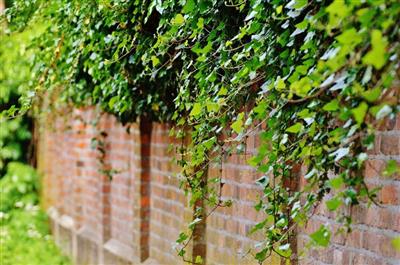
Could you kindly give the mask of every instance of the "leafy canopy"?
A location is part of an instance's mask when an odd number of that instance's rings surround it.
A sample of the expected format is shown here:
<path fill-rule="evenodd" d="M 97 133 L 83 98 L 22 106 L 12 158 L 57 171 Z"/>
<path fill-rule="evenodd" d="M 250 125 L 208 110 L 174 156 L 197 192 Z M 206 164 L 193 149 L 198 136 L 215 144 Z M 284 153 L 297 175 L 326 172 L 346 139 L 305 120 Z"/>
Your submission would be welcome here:
<path fill-rule="evenodd" d="M 223 184 L 220 177 L 212 181 L 205 181 L 207 168 L 216 162 L 221 163 L 228 154 L 246 152 L 245 143 L 248 136 L 257 132 L 261 141 L 257 153 L 247 162 L 264 176 L 258 182 L 264 190 L 256 204 L 256 209 L 265 213 L 266 219 L 256 226 L 265 236 L 258 246 L 255 257 L 262 263 L 273 251 L 284 257 L 291 257 L 290 237 L 295 226 L 304 224 L 312 214 L 314 209 L 328 193 L 332 196 L 326 203 L 327 208 L 338 213 L 338 220 L 345 224 L 344 228 L 350 229 L 351 218 L 339 209 L 356 205 L 366 198 L 375 202 L 375 191 L 367 188 L 362 175 L 363 166 L 374 143 L 374 129 L 385 119 L 394 117 L 399 110 L 399 92 L 393 82 L 399 79 L 399 31 L 400 3 L 395 0 L 383 1 L 377 0 L 289 1 L 271 0 L 225 1 L 209 0 L 151 1 L 101 0 L 94 1 L 58 0 L 51 3 L 30 0 L 37 7 L 34 16 L 40 16 L 49 21 L 46 31 L 38 39 L 33 48 L 37 50 L 33 91 L 55 95 L 65 101 L 77 105 L 97 105 L 125 121 L 135 120 L 139 116 L 146 116 L 154 120 L 168 120 L 175 124 L 173 132 L 179 139 L 190 138 L 190 143 L 179 148 L 182 181 L 186 190 L 191 192 L 193 204 L 200 199 L 205 200 L 210 209 L 231 205 L 221 199 L 220 194 Z M 331 232 L 324 226 L 310 236 L 311 244 L 325 246 L 329 243 Z M 17 13 L 13 8 L 5 13 L 11 26 L 18 29 L 26 23 L 24 16 L 30 12 Z M 294 173 L 299 165 L 303 166 L 305 185 L 298 186 L 299 176 Z M 178 254 L 185 256 L 184 248 L 190 236 L 182 233 L 178 242 L 184 247 Z M 391 161 L 387 172 L 396 172 L 399 168 Z M 204 209 L 196 209 L 197 218 L 205 218 Z"/>

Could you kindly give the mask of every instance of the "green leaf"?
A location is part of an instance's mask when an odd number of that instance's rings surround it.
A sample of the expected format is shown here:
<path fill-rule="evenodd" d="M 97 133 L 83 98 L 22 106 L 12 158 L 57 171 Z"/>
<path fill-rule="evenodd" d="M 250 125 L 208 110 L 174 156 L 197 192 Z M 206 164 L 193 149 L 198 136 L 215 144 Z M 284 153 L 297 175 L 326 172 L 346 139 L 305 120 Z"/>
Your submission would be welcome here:
<path fill-rule="evenodd" d="M 182 25 L 185 21 L 185 19 L 182 14 L 178 14 L 173 18 L 172 23 L 174 25 Z"/>
<path fill-rule="evenodd" d="M 233 123 L 232 123 L 231 127 L 233 130 L 235 132 L 239 134 L 240 133 L 243 131 L 243 120 L 244 114 L 243 112 L 239 114 L 236 121 Z"/>
<path fill-rule="evenodd" d="M 356 122 L 359 124 L 361 124 L 363 122 L 368 109 L 368 105 L 364 102 L 363 102 L 359 104 L 359 106 L 351 110 L 352 113 L 354 117 Z"/>
<path fill-rule="evenodd" d="M 178 240 L 177 238 L 176 242 L 179 243 L 181 243 L 185 241 L 188 237 L 188 235 L 182 232 L 179 234 Z"/>
<path fill-rule="evenodd" d="M 300 9 L 304 7 L 308 4 L 308 0 L 297 0 L 293 6 L 293 8 L 298 9 Z"/>
<path fill-rule="evenodd" d="M 335 111 L 339 109 L 339 101 L 336 99 L 331 100 L 329 103 L 328 103 L 323 106 L 323 110 L 328 111 Z"/>
<path fill-rule="evenodd" d="M 330 239 L 331 233 L 325 226 L 321 225 L 319 229 L 320 230 L 318 230 L 310 235 L 311 240 L 312 238 L 313 243 L 319 246 L 326 247 L 328 246 Z"/>
<path fill-rule="evenodd" d="M 219 104 L 218 104 L 214 102 L 207 102 L 206 105 L 207 111 L 210 112 L 218 112 L 220 107 Z"/>
<path fill-rule="evenodd" d="M 256 184 L 261 185 L 259 186 L 265 187 L 269 185 L 269 177 L 266 175 L 263 176 L 256 180 Z"/>
<path fill-rule="evenodd" d="M 196 224 L 200 223 L 202 220 L 201 218 L 195 218 L 193 221 L 188 224 L 188 226 L 191 230 L 192 229 L 194 228 Z"/>
<path fill-rule="evenodd" d="M 194 9 L 195 11 L 196 5 L 196 4 L 194 0 L 187 0 L 186 3 L 183 8 L 182 12 L 186 14 L 187 13 L 189 13 L 193 11 Z"/>
<path fill-rule="evenodd" d="M 376 119 L 378 119 L 378 120 L 383 118 L 390 114 L 392 112 L 392 108 L 391 107 L 387 105 L 383 105 L 382 108 L 379 109 L 376 114 Z"/>
<path fill-rule="evenodd" d="M 304 97 L 308 94 L 307 93 L 312 89 L 311 83 L 312 85 L 312 80 L 307 76 L 293 82 L 290 86 L 291 91 L 292 91 L 299 96 Z"/>
<path fill-rule="evenodd" d="M 220 96 L 222 96 L 227 95 L 228 91 L 226 87 L 221 87 L 221 89 L 219 91 L 217 95 Z"/>
<path fill-rule="evenodd" d="M 355 45 L 359 44 L 362 40 L 361 36 L 358 33 L 355 28 L 352 28 L 345 31 L 336 38 L 339 42 L 340 43 L 346 45 Z"/>
<path fill-rule="evenodd" d="M 328 29 L 336 27 L 341 21 L 344 17 L 345 18 L 350 11 L 350 5 L 348 6 L 345 1 L 341 0 L 334 0 L 326 9 L 326 10 L 329 14 L 329 20 Z"/>
<path fill-rule="evenodd" d="M 384 171 L 382 173 L 383 175 L 388 177 L 393 175 L 394 174 L 400 174 L 400 167 L 395 160 L 389 160 L 386 165 L 386 167 Z"/>
<path fill-rule="evenodd" d="M 195 263 L 198 264 L 203 264 L 203 258 L 199 255 L 197 255 L 195 259 Z"/>
<path fill-rule="evenodd" d="M 151 60 L 152 60 L 153 67 L 157 66 L 160 62 L 160 60 L 155 56 L 151 56 Z"/>
<path fill-rule="evenodd" d="M 338 198 L 333 198 L 333 199 L 326 201 L 326 205 L 329 210 L 331 211 L 335 211 L 341 204 L 342 203 L 340 199 Z"/>
<path fill-rule="evenodd" d="M 278 14 L 282 13 L 283 6 L 281 5 L 277 7 L 275 11 L 276 11 L 277 15 Z"/>
<path fill-rule="evenodd" d="M 296 133 L 300 132 L 303 128 L 303 127 L 302 123 L 298 122 L 297 123 L 286 129 L 286 131 L 292 133 Z"/>
<path fill-rule="evenodd" d="M 264 118 L 267 111 L 267 106 L 268 106 L 266 101 L 261 101 L 254 107 L 253 111 L 256 115 L 257 113 L 257 118 L 262 119 Z"/>
<path fill-rule="evenodd" d="M 373 102 L 377 100 L 381 96 L 381 92 L 382 92 L 380 87 L 377 87 L 371 90 L 368 90 L 362 93 L 362 95 L 367 101 L 372 103 Z"/>
<path fill-rule="evenodd" d="M 255 232 L 264 228 L 267 223 L 267 219 L 263 221 L 258 223 L 252 227 L 249 233 L 249 234 L 253 234 Z"/>
<path fill-rule="evenodd" d="M 339 177 L 334 178 L 329 180 L 329 182 L 330 186 L 334 189 L 339 189 L 344 182 L 342 177 L 339 176 Z"/>
<path fill-rule="evenodd" d="M 392 245 L 395 250 L 399 252 L 400 252 L 400 237 L 397 237 L 392 240 Z"/>
<path fill-rule="evenodd" d="M 196 24 L 199 29 L 203 29 L 204 27 L 204 18 L 199 18 L 197 24 Z"/>
<path fill-rule="evenodd" d="M 286 257 L 287 258 L 291 256 L 292 252 L 290 248 L 290 244 L 288 243 L 286 244 L 284 244 L 278 247 L 277 252 L 278 253 L 282 256 Z"/>
<path fill-rule="evenodd" d="M 296 23 L 296 28 L 300 29 L 301 30 L 306 30 L 308 25 L 308 20 L 303 20 L 303 21 L 297 24 Z"/>
<path fill-rule="evenodd" d="M 207 150 L 208 150 L 214 145 L 216 141 L 216 137 L 215 136 L 207 140 L 202 143 Z"/>
<path fill-rule="evenodd" d="M 350 149 L 346 147 L 347 148 L 340 148 L 338 149 L 334 152 L 330 154 L 330 156 L 334 156 L 335 157 L 335 161 L 338 161 L 349 154 L 350 150 Z"/>
<path fill-rule="evenodd" d="M 192 116 L 196 117 L 200 115 L 202 111 L 202 107 L 200 103 L 195 103 L 193 106 L 193 107 L 189 115 Z"/>
<path fill-rule="evenodd" d="M 264 261 L 266 257 L 268 252 L 267 249 L 264 249 L 259 252 L 255 254 L 255 259 L 256 259 L 261 262 L 263 262 Z"/>
<path fill-rule="evenodd" d="M 281 90 L 285 88 L 286 86 L 285 82 L 284 81 L 284 80 L 279 77 L 278 78 L 275 83 L 275 87 L 277 90 Z"/>
<path fill-rule="evenodd" d="M 369 109 L 370 113 L 378 120 L 383 118 L 390 114 L 392 112 L 392 108 L 389 105 L 383 104 L 375 106 L 374 106 Z"/>
<path fill-rule="evenodd" d="M 382 35 L 381 31 L 377 30 L 373 30 L 371 36 L 371 41 L 372 49 L 363 57 L 362 62 L 367 65 L 371 65 L 375 67 L 375 68 L 379 70 L 380 69 L 385 65 L 386 61 L 386 48 L 388 44 L 386 38 L 383 38 Z"/>
<path fill-rule="evenodd" d="M 112 97 L 108 103 L 108 105 L 110 109 L 114 109 L 115 104 L 119 101 L 119 96 L 115 96 L 113 97 Z"/>

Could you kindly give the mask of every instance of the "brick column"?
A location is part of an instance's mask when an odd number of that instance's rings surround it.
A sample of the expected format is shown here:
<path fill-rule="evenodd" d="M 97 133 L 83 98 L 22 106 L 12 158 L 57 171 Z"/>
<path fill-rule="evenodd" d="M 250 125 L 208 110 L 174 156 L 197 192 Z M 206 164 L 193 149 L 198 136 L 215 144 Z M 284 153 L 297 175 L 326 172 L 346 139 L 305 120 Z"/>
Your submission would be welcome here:
<path fill-rule="evenodd" d="M 140 123 L 140 161 L 141 165 L 140 182 L 140 262 L 146 260 L 149 256 L 149 238 L 150 216 L 150 162 L 151 142 L 152 122 L 145 117 L 142 117 Z"/>

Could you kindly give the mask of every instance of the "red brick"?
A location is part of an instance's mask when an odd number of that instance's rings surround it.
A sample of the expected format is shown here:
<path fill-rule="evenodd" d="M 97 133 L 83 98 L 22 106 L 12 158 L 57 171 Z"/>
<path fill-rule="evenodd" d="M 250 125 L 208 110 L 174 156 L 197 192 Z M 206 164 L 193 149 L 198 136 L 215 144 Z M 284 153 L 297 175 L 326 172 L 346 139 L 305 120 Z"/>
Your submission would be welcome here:
<path fill-rule="evenodd" d="M 392 205 L 400 204 L 400 189 L 397 187 L 393 185 L 386 185 L 381 189 L 380 194 L 381 201 L 383 204 L 387 204 Z"/>
<path fill-rule="evenodd" d="M 95 234 L 103 234 L 104 238 L 112 238 L 129 245 L 134 245 L 137 255 L 149 255 L 166 264 L 174 264 L 180 262 L 171 246 L 187 223 L 193 218 L 192 211 L 188 204 L 188 200 L 179 189 L 179 180 L 173 175 L 181 170 L 171 159 L 180 156 L 167 151 L 169 143 L 180 145 L 180 141 L 168 136 L 169 125 L 152 123 L 152 134 L 141 131 L 138 123 L 129 124 L 130 133 L 112 117 L 103 115 L 96 130 L 88 121 L 96 115 L 92 109 L 86 108 L 77 111 L 80 117 L 78 121 L 58 118 L 54 119 L 54 130 L 46 126 L 40 137 L 40 171 L 45 173 L 43 181 L 43 201 L 46 206 L 56 206 L 60 211 L 73 217 L 79 224 L 90 227 Z M 315 260 L 331 264 L 385 264 L 388 257 L 392 260 L 400 260 L 399 254 L 396 254 L 390 244 L 391 238 L 385 235 L 395 232 L 400 232 L 400 192 L 398 182 L 399 176 L 388 178 L 381 175 L 386 161 L 400 154 L 400 114 L 395 120 L 385 120 L 378 129 L 375 148 L 368 154 L 379 155 L 366 163 L 364 175 L 369 186 L 374 187 L 384 184 L 379 196 L 384 207 L 371 206 L 369 209 L 362 205 L 352 208 L 354 224 L 354 231 L 345 239 L 345 235 L 332 235 L 332 245 L 324 250 L 316 249 L 309 252 L 310 264 Z M 222 176 L 228 183 L 223 186 L 222 195 L 228 198 L 235 198 L 234 205 L 228 208 L 219 209 L 207 220 L 207 264 L 223 263 L 234 258 L 237 249 L 254 244 L 253 239 L 263 240 L 265 236 L 261 233 L 251 236 L 247 235 L 255 222 L 265 219 L 265 215 L 256 212 L 250 204 L 263 192 L 254 186 L 254 181 L 260 175 L 247 166 L 246 160 L 250 154 L 232 156 L 224 162 Z M 104 138 L 106 149 L 105 163 L 109 169 L 117 169 L 121 172 L 116 174 L 111 182 L 104 175 L 100 174 L 99 153 L 89 147 L 91 138 L 97 135 L 97 131 L 104 131 L 108 136 Z M 311 233 L 327 222 L 332 224 L 335 232 L 340 225 L 335 222 L 336 216 L 327 210 L 323 202 L 312 219 L 305 228 L 299 228 L 299 233 Z M 248 154 L 259 145 L 259 138 L 256 133 L 247 139 L 247 148 Z M 218 165 L 209 169 L 209 178 L 221 176 Z M 375 255 L 365 255 L 371 250 Z M 190 137 L 183 139 L 188 144 Z M 305 184 L 303 177 L 301 185 Z"/>
<path fill-rule="evenodd" d="M 388 155 L 394 155 L 399 154 L 400 150 L 400 135 L 384 135 L 383 137 L 382 135 L 380 149 L 383 154 Z"/>

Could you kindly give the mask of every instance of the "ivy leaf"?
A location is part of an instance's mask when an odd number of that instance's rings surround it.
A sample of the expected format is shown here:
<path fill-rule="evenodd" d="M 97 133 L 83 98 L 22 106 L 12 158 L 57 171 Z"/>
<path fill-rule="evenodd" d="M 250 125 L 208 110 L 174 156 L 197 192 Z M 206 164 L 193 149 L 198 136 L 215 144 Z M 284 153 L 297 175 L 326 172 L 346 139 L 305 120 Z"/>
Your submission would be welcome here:
<path fill-rule="evenodd" d="M 213 102 L 207 102 L 206 105 L 207 111 L 210 112 L 218 112 L 220 107 L 217 103 Z"/>
<path fill-rule="evenodd" d="M 200 218 L 196 218 L 191 222 L 190 222 L 188 226 L 191 230 L 192 229 L 194 228 L 196 224 L 200 223 L 202 219 Z"/>
<path fill-rule="evenodd" d="M 253 111 L 257 116 L 257 118 L 261 119 L 265 117 L 267 110 L 267 106 L 268 106 L 266 101 L 261 101 L 254 107 Z"/>
<path fill-rule="evenodd" d="M 151 60 L 152 60 L 153 67 L 157 66 L 160 62 L 160 60 L 155 56 L 151 56 Z"/>
<path fill-rule="evenodd" d="M 346 156 L 348 153 L 349 155 L 350 149 L 348 148 L 340 148 L 331 154 L 330 155 L 335 157 L 335 161 L 337 162 L 338 161 L 342 158 Z"/>
<path fill-rule="evenodd" d="M 326 201 L 326 205 L 329 210 L 331 211 L 335 211 L 341 204 L 342 203 L 340 199 L 338 198 L 333 198 L 333 199 Z"/>
<path fill-rule="evenodd" d="M 195 1 L 193 0 L 187 0 L 185 5 L 184 6 L 182 10 L 182 12 L 186 14 L 186 13 L 190 13 L 191 12 L 195 9 L 196 5 Z"/>
<path fill-rule="evenodd" d="M 355 45 L 359 44 L 362 40 L 361 36 L 358 33 L 355 28 L 352 28 L 345 31 L 337 37 L 338 42 L 345 45 Z"/>
<path fill-rule="evenodd" d="M 333 100 L 323 106 L 323 110 L 331 112 L 335 111 L 339 109 L 339 103 L 337 99 L 333 99 Z"/>
<path fill-rule="evenodd" d="M 200 103 L 195 103 L 193 106 L 193 107 L 189 115 L 195 117 L 199 116 L 201 114 L 202 108 L 202 107 Z"/>
<path fill-rule="evenodd" d="M 287 258 L 290 257 L 292 253 L 290 248 L 290 244 L 288 243 L 286 244 L 284 244 L 278 247 L 278 249 L 276 250 L 278 254 Z"/>
<path fill-rule="evenodd" d="M 185 255 L 186 251 L 182 248 L 178 253 L 179 256 L 183 257 Z"/>
<path fill-rule="evenodd" d="M 363 57 L 362 62 L 367 65 L 371 65 L 375 67 L 375 68 L 379 70 L 380 69 L 385 65 L 386 61 L 386 48 L 388 43 L 386 39 L 382 37 L 382 35 L 381 31 L 377 30 L 373 30 L 371 36 L 371 41 L 372 49 Z"/>
<path fill-rule="evenodd" d="M 393 175 L 394 174 L 400 174 L 400 167 L 395 160 L 389 160 L 386 165 L 386 167 L 384 171 L 381 173 L 385 176 L 389 176 L 388 177 Z"/>
<path fill-rule="evenodd" d="M 181 243 L 185 241 L 188 237 L 188 235 L 182 232 L 179 234 L 178 240 L 177 238 L 176 242 L 179 243 Z"/>
<path fill-rule="evenodd" d="M 266 175 L 263 176 L 256 180 L 256 184 L 261 185 L 259 186 L 265 187 L 269 185 L 269 177 Z"/>
<path fill-rule="evenodd" d="M 315 244 L 319 246 L 326 247 L 328 246 L 330 239 L 331 234 L 330 232 L 325 226 L 321 225 L 319 229 L 320 230 L 318 230 L 310 235 L 310 237 Z"/>
<path fill-rule="evenodd" d="M 199 29 L 203 29 L 204 27 L 204 18 L 199 18 L 197 24 L 196 24 Z"/>
<path fill-rule="evenodd" d="M 185 19 L 182 14 L 178 14 L 173 18 L 172 23 L 174 25 L 182 25 L 185 21 Z"/>
<path fill-rule="evenodd" d="M 380 87 L 377 87 L 371 90 L 368 90 L 362 93 L 362 96 L 369 102 L 373 102 L 380 98 L 381 92 L 382 92 Z"/>
<path fill-rule="evenodd" d="M 298 9 L 300 9 L 304 7 L 308 4 L 308 0 L 297 0 L 293 6 L 293 8 Z"/>
<path fill-rule="evenodd" d="M 250 20 L 255 17 L 256 14 L 257 16 L 257 12 L 253 10 L 254 11 L 249 12 L 251 13 L 247 15 L 244 21 L 246 21 Z"/>
<path fill-rule="evenodd" d="M 311 83 L 312 85 L 312 80 L 308 77 L 304 77 L 294 82 L 290 85 L 290 88 L 293 92 L 302 97 L 305 97 L 307 94 L 312 88 Z"/>
<path fill-rule="evenodd" d="M 208 150 L 214 145 L 216 141 L 216 137 L 215 136 L 207 140 L 202 143 L 207 150 Z"/>
<path fill-rule="evenodd" d="M 329 20 L 328 29 L 333 28 L 337 26 L 343 18 L 345 18 L 350 11 L 350 7 L 346 5 L 346 3 L 342 0 L 334 0 L 326 9 L 326 10 L 329 14 Z"/>
<path fill-rule="evenodd" d="M 259 252 L 255 254 L 255 259 L 256 259 L 261 262 L 265 260 L 266 257 L 268 252 L 267 253 L 267 249 L 264 249 Z"/>
<path fill-rule="evenodd" d="M 392 245 L 395 250 L 399 252 L 400 252 L 400 237 L 397 237 L 392 240 Z"/>
<path fill-rule="evenodd" d="M 298 122 L 297 123 L 290 127 L 285 130 L 288 132 L 293 133 L 297 133 L 301 131 L 304 127 L 303 127 L 302 123 Z"/>
<path fill-rule="evenodd" d="M 199 255 L 197 255 L 195 259 L 195 263 L 198 264 L 203 264 L 203 258 Z"/>
<path fill-rule="evenodd" d="M 239 114 L 236 121 L 233 123 L 232 123 L 231 127 L 233 130 L 235 132 L 239 134 L 240 133 L 243 131 L 243 120 L 244 114 L 243 112 Z"/>
<path fill-rule="evenodd" d="M 361 102 L 358 107 L 352 109 L 351 111 L 354 117 L 356 122 L 359 124 L 361 124 L 363 122 L 368 109 L 368 105 L 364 102 Z"/>
<path fill-rule="evenodd" d="M 249 233 L 250 234 L 252 234 L 257 231 L 262 229 L 263 228 L 264 228 L 267 223 L 267 219 L 263 221 L 258 223 L 252 227 Z"/>
<path fill-rule="evenodd" d="M 108 103 L 109 108 L 112 109 L 113 109 L 115 105 L 119 100 L 119 96 L 115 96 L 113 97 L 112 97 Z"/>
<path fill-rule="evenodd" d="M 217 95 L 220 96 L 222 96 L 227 95 L 228 91 L 226 87 L 221 87 L 221 89 L 219 91 Z"/>
<path fill-rule="evenodd" d="M 379 109 L 379 110 L 376 114 L 376 119 L 381 119 L 385 117 L 392 112 L 392 108 L 390 106 L 386 105 L 383 106 L 383 107 Z"/>
<path fill-rule="evenodd" d="M 284 80 L 279 77 L 278 77 L 275 83 L 275 86 L 277 90 L 283 90 L 286 86 Z"/>
<path fill-rule="evenodd" d="M 329 180 L 329 185 L 334 189 L 339 189 L 344 182 L 342 177 L 339 176 L 339 177 L 334 178 Z"/>

